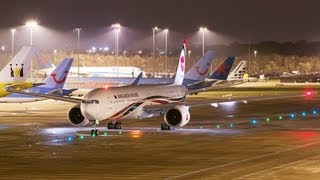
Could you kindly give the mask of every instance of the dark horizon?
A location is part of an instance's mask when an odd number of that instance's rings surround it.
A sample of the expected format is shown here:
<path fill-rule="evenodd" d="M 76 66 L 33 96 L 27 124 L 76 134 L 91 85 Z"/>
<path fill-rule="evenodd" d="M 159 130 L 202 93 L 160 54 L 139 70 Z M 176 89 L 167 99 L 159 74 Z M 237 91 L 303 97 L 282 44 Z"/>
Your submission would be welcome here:
<path fill-rule="evenodd" d="M 114 23 L 118 22 L 127 27 L 142 30 L 147 30 L 157 25 L 161 27 L 168 28 L 181 33 L 188 33 L 197 31 L 198 27 L 203 25 L 212 31 L 224 34 L 235 38 L 241 41 L 248 39 L 249 31 L 251 34 L 251 39 L 256 42 L 265 41 L 277 41 L 320 40 L 319 32 L 320 26 L 316 17 L 320 16 L 318 9 L 320 2 L 315 0 L 301 1 L 303 0 L 283 0 L 279 1 L 261 0 L 257 1 L 253 0 L 244 0 L 240 1 L 232 0 L 219 1 L 209 0 L 191 1 L 193 0 L 175 1 L 164 0 L 160 1 L 141 0 L 137 1 L 124 0 L 110 1 L 97 0 L 87 1 L 67 1 L 57 0 L 53 1 L 45 0 L 12 0 L 2 2 L 0 9 L 1 13 L 0 18 L 0 29 L 6 29 L 18 26 L 23 25 L 27 19 L 34 18 L 38 20 L 41 25 L 51 28 L 62 30 L 69 30 L 76 27 L 92 29 L 106 27 Z"/>

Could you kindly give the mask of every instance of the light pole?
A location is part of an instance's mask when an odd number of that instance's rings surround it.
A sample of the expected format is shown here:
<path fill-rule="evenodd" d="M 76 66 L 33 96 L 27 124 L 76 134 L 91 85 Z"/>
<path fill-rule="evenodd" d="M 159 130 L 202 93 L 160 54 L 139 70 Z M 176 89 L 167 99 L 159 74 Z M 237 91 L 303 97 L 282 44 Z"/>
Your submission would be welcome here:
<path fill-rule="evenodd" d="M 153 29 L 152 27 L 153 35 L 153 50 L 154 62 L 155 60 L 154 65 L 154 74 L 155 76 L 156 68 L 156 39 L 155 34 L 156 36 L 156 30 L 158 30 L 157 26 L 156 28 L 155 26 Z"/>
<path fill-rule="evenodd" d="M 200 30 L 202 34 L 202 56 L 204 56 L 205 44 L 205 31 L 208 29 L 205 27 L 200 27 Z"/>
<path fill-rule="evenodd" d="M 33 43 L 33 30 L 38 24 L 35 20 L 31 20 L 26 23 L 27 27 L 29 27 L 30 31 L 30 44 L 32 47 Z M 31 73 L 31 81 L 33 81 L 33 63 L 31 62 L 33 62 L 31 59 L 30 75 Z"/>
<path fill-rule="evenodd" d="M 120 24 L 113 24 L 112 27 L 116 28 L 114 29 L 115 31 L 115 51 L 116 59 L 117 73 L 117 77 L 119 76 L 118 65 L 118 61 L 119 45 L 119 34 L 121 26 Z"/>
<path fill-rule="evenodd" d="M 165 74 L 167 74 L 168 70 L 167 53 L 167 48 L 168 42 L 167 44 L 168 34 L 168 29 L 166 29 L 164 30 L 165 34 Z"/>
<path fill-rule="evenodd" d="M 38 24 L 35 20 L 31 20 L 29 21 L 25 24 L 29 27 L 30 31 L 30 44 L 32 47 L 33 43 L 33 30 Z"/>
<path fill-rule="evenodd" d="M 11 31 L 12 43 L 12 58 L 14 55 L 14 39 L 15 31 L 17 30 L 14 29 L 9 30 Z"/>
<path fill-rule="evenodd" d="M 80 55 L 80 34 L 81 28 L 76 28 L 77 34 L 77 63 L 78 69 L 77 67 L 78 73 L 78 79 L 80 75 L 80 66 L 78 65 L 80 65 L 79 61 L 80 61 L 79 55 L 80 57 L 79 53 Z"/>

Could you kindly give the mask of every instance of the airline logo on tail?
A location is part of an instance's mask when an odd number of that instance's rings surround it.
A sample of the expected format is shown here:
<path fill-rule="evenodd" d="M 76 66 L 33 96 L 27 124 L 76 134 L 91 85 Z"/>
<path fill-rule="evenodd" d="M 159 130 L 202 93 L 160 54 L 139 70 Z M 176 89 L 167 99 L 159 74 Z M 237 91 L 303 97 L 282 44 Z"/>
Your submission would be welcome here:
<path fill-rule="evenodd" d="M 209 67 L 207 67 L 202 73 L 200 70 L 201 67 L 199 66 L 195 66 L 196 71 L 198 74 L 198 75 L 202 76 L 206 76 L 209 70 Z M 208 66 L 210 66 L 210 63 L 205 64 Z"/>
<path fill-rule="evenodd" d="M 231 68 L 230 67 L 230 66 L 226 64 L 223 64 L 220 66 L 219 67 L 216 71 L 217 74 L 219 75 L 223 74 L 224 75 L 228 75 L 229 72 L 226 71 Z"/>
<path fill-rule="evenodd" d="M 57 74 L 56 73 L 52 73 L 51 75 L 55 83 L 56 82 L 58 84 L 63 84 L 61 83 L 65 82 L 66 79 L 68 74 L 68 71 L 65 71 L 65 76 L 62 78 L 58 80 L 57 79 Z"/>
<path fill-rule="evenodd" d="M 183 57 L 182 55 L 180 60 L 181 66 L 181 71 L 184 71 L 185 63 L 184 55 Z"/>
<path fill-rule="evenodd" d="M 184 53 L 182 57 L 181 55 L 180 61 L 181 67 L 181 71 L 184 72 L 185 70 L 185 57 L 184 56 L 185 52 Z M 184 52 L 185 50 L 186 51 L 187 38 L 185 38 L 183 43 L 183 47 L 182 48 Z"/>
<path fill-rule="evenodd" d="M 17 63 L 14 67 L 12 66 L 14 65 L 10 64 L 10 76 L 13 77 L 24 77 L 23 66 L 25 64 L 20 64 L 19 67 Z"/>

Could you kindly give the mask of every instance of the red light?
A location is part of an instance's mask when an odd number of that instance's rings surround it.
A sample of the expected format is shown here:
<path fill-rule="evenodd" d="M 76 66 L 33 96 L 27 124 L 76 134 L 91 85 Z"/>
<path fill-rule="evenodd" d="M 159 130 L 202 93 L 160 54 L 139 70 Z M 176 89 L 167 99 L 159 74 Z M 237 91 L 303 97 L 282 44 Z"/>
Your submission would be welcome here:
<path fill-rule="evenodd" d="M 103 90 L 108 90 L 109 88 L 109 84 L 105 84 L 103 88 L 105 89 Z"/>
<path fill-rule="evenodd" d="M 311 91 L 307 91 L 306 94 L 308 96 L 312 95 L 312 92 Z"/>

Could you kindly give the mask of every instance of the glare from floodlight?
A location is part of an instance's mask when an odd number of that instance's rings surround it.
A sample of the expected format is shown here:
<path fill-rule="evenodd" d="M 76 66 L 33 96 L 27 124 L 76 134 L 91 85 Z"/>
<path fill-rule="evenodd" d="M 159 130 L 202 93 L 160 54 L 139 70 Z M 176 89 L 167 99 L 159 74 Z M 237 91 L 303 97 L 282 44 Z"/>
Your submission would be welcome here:
<path fill-rule="evenodd" d="M 166 29 L 163 31 L 168 32 L 168 29 Z"/>
<path fill-rule="evenodd" d="M 156 26 L 152 29 L 156 30 L 160 29 Z"/>
<path fill-rule="evenodd" d="M 121 26 L 118 22 L 117 24 L 113 24 L 112 27 L 119 29 L 121 28 Z"/>
<path fill-rule="evenodd" d="M 200 27 L 199 29 L 200 31 L 204 31 L 208 29 L 205 27 Z"/>
<path fill-rule="evenodd" d="M 16 30 L 17 29 L 10 29 L 10 30 L 13 34 Z"/>
<path fill-rule="evenodd" d="M 26 25 L 31 28 L 33 28 L 37 26 L 38 25 L 37 21 L 33 20 L 31 20 L 27 22 Z"/>

